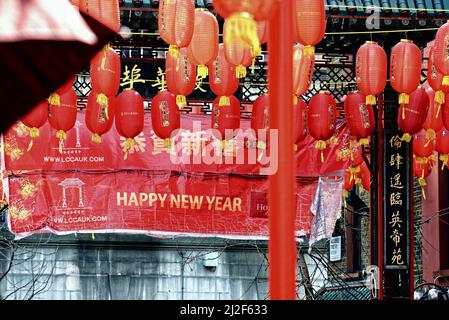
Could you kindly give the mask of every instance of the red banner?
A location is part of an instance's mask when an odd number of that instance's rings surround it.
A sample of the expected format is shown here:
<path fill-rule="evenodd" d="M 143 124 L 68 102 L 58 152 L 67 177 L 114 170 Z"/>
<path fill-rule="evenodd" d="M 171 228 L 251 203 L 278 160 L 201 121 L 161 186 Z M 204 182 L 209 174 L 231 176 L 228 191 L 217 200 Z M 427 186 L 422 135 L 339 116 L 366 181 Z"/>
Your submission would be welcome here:
<path fill-rule="evenodd" d="M 10 193 L 9 221 L 11 230 L 21 237 L 37 232 L 51 232 L 62 234 L 78 231 L 85 232 L 127 232 L 169 236 L 171 235 L 212 236 L 247 239 L 268 237 L 267 199 L 268 183 L 266 178 L 252 178 L 219 174 L 127 171 L 104 174 L 86 173 L 65 173 L 37 174 L 9 177 Z M 312 217 L 310 210 L 311 202 L 316 190 L 317 179 L 300 179 L 297 183 L 297 214 L 296 229 L 299 235 L 309 233 Z"/>
<path fill-rule="evenodd" d="M 153 133 L 149 114 L 146 115 L 144 132 L 136 140 L 136 144 L 125 160 L 123 146 L 124 139 L 120 137 L 114 128 L 102 137 L 102 144 L 97 144 L 91 141 L 92 134 L 87 129 L 84 119 L 84 112 L 79 112 L 77 126 L 67 133 L 67 140 L 63 142 L 59 151 L 60 142 L 56 137 L 56 131 L 47 124 L 40 129 L 40 137 L 33 139 L 31 150 L 27 151 L 30 145 L 29 129 L 22 125 L 17 125 L 11 128 L 4 136 L 6 169 L 10 171 L 28 171 L 89 170 L 114 171 L 127 169 L 132 170 L 204 172 L 235 174 L 261 174 L 261 168 L 270 166 L 275 159 L 274 157 L 266 157 L 267 154 L 276 154 L 275 143 L 267 144 L 268 148 L 263 149 L 240 147 L 233 139 L 226 143 L 222 151 L 222 156 L 216 162 L 208 163 L 201 158 L 196 164 L 192 159 L 199 154 L 204 153 L 207 146 L 218 141 L 201 134 L 211 128 L 209 116 L 187 115 L 182 116 L 181 127 L 186 130 L 181 134 L 182 150 L 177 154 L 189 157 L 190 162 L 177 163 L 171 159 L 170 155 L 174 153 L 173 148 L 164 146 L 164 141 L 160 139 Z M 315 141 L 308 136 L 297 148 L 297 176 L 304 177 L 316 177 L 346 168 L 348 163 L 338 159 L 338 154 L 348 142 L 349 136 L 347 128 L 343 124 L 337 127 L 337 142 L 328 146 L 325 152 L 325 162 L 321 164 L 319 151 L 315 147 Z M 242 118 L 241 126 L 243 134 L 250 128 L 250 121 Z M 249 152 L 255 152 L 257 162 L 253 163 L 249 161 Z M 236 156 L 239 152 L 243 152 L 244 162 L 239 164 Z M 232 163 L 226 164 L 225 156 L 229 156 Z"/>

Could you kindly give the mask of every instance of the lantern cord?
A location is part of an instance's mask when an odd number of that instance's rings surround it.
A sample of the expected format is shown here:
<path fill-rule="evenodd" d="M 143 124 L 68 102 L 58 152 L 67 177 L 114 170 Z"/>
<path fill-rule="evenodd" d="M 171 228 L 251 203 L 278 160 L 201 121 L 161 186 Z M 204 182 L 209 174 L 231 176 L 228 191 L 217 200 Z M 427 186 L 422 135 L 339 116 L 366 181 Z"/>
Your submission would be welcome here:
<path fill-rule="evenodd" d="M 438 107 L 437 112 L 435 116 L 436 120 L 437 119 L 441 110 L 441 104 L 438 104 Z"/>
<path fill-rule="evenodd" d="M 28 152 L 32 149 L 33 145 L 33 139 L 31 139 L 27 149 L 27 153 Z"/>
<path fill-rule="evenodd" d="M 406 112 L 405 107 L 405 105 L 403 105 L 402 108 L 402 120 L 405 120 L 406 119 L 406 115 L 405 110 Z"/>

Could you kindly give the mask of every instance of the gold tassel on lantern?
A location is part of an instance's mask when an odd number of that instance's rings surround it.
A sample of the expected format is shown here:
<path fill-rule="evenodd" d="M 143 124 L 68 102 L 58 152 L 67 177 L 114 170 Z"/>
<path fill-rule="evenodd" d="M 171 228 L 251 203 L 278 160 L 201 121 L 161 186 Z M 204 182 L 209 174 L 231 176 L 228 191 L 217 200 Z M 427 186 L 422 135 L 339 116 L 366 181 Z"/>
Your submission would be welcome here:
<path fill-rule="evenodd" d="M 370 95 L 366 96 L 366 102 L 365 100 L 366 105 L 372 105 L 372 106 L 376 105 L 376 97 L 373 95 Z"/>
<path fill-rule="evenodd" d="M 426 199 L 426 195 L 425 192 L 424 187 L 427 186 L 426 179 L 425 181 L 424 175 L 424 171 L 423 169 L 423 173 L 421 177 L 421 178 L 418 179 L 419 184 L 421 187 L 422 192 L 424 200 Z"/>
<path fill-rule="evenodd" d="M 318 140 L 320 141 L 317 141 L 316 145 L 316 149 L 320 150 L 321 152 L 321 162 L 324 163 L 324 150 L 325 150 L 327 146 L 326 141 L 322 140 Z"/>
<path fill-rule="evenodd" d="M 347 199 L 349 196 L 349 191 L 345 189 L 343 191 L 344 207 L 346 208 L 347 206 Z"/>
<path fill-rule="evenodd" d="M 401 93 L 399 96 L 399 104 L 409 104 L 409 95 L 405 93 Z"/>
<path fill-rule="evenodd" d="M 102 141 L 101 136 L 99 134 L 95 133 L 94 135 L 93 133 L 91 140 L 95 143 L 100 144 Z"/>
<path fill-rule="evenodd" d="M 165 139 L 164 140 L 164 149 L 171 149 L 172 145 L 172 139 L 168 138 L 167 138 Z"/>
<path fill-rule="evenodd" d="M 222 106 L 228 106 L 232 103 L 230 103 L 230 98 L 226 96 L 221 96 L 219 100 L 219 104 L 220 108 Z"/>
<path fill-rule="evenodd" d="M 443 77 L 442 84 L 444 86 L 449 86 L 449 76 L 447 75 Z"/>
<path fill-rule="evenodd" d="M 255 73 L 255 60 L 257 59 L 253 58 L 251 68 L 251 74 L 254 75 Z"/>
<path fill-rule="evenodd" d="M 298 97 L 295 95 L 293 95 L 293 104 L 295 107 L 298 103 Z"/>
<path fill-rule="evenodd" d="M 449 157 L 449 155 L 447 154 L 441 154 L 439 158 L 442 162 L 442 165 L 441 170 L 444 170 L 445 165 L 447 167 L 448 167 Z"/>
<path fill-rule="evenodd" d="M 61 130 L 58 130 L 56 136 L 57 139 L 59 139 L 59 153 L 63 154 L 62 153 L 62 145 L 63 141 L 67 139 L 67 135 L 65 131 Z"/>
<path fill-rule="evenodd" d="M 133 148 L 135 144 L 135 140 L 132 138 L 127 138 L 124 143 L 124 149 L 125 153 L 124 160 L 127 160 L 129 151 Z"/>
<path fill-rule="evenodd" d="M 403 106 L 402 107 L 402 120 L 405 120 L 406 119 L 406 115 L 405 111 L 406 111 L 405 105 Z"/>
<path fill-rule="evenodd" d="M 369 146 L 370 141 L 369 138 L 362 138 L 360 139 L 359 140 L 359 145 L 362 146 Z"/>
<path fill-rule="evenodd" d="M 309 57 L 314 56 L 315 52 L 315 47 L 310 45 L 306 45 L 305 47 L 304 45 L 304 49 L 303 51 L 304 57 Z"/>
<path fill-rule="evenodd" d="M 105 94 L 101 93 L 97 95 L 97 101 L 96 101 L 104 110 L 105 116 L 107 120 L 109 120 L 108 103 L 108 98 Z"/>
<path fill-rule="evenodd" d="M 436 120 L 437 119 L 441 110 L 441 104 L 438 104 L 438 107 L 437 112 L 435 116 Z"/>
<path fill-rule="evenodd" d="M 355 180 L 357 180 L 357 174 L 360 173 L 360 166 L 356 166 L 358 167 L 349 167 L 348 169 L 351 174 L 350 177 L 350 183 Z"/>
<path fill-rule="evenodd" d="M 231 47 L 229 46 L 239 40 L 243 41 L 246 45 L 250 47 L 251 51 L 251 56 L 254 57 L 260 55 L 261 53 L 260 43 L 257 32 L 257 23 L 249 13 L 245 12 L 239 12 L 230 16 L 227 20 L 226 24 L 226 28 L 223 33 L 224 33 L 224 40 L 225 46 Z"/>
<path fill-rule="evenodd" d="M 436 138 L 436 132 L 432 129 L 428 129 L 426 132 L 426 139 L 428 140 L 425 145 L 426 148 L 430 143 L 430 142 Z"/>
<path fill-rule="evenodd" d="M 404 133 L 402 137 L 401 136 L 401 141 L 404 141 L 408 143 L 411 141 L 412 137 L 413 136 L 408 133 Z"/>
<path fill-rule="evenodd" d="M 236 77 L 239 79 L 244 79 L 246 77 L 247 73 L 246 67 L 242 65 L 238 65 L 236 68 Z"/>
<path fill-rule="evenodd" d="M 55 93 L 52 93 L 47 100 L 50 105 L 60 106 L 60 98 L 59 94 Z"/>
<path fill-rule="evenodd" d="M 34 128 L 30 128 L 29 137 L 30 135 L 31 140 L 27 149 L 27 152 L 30 151 L 33 146 L 33 139 L 39 137 L 40 135 L 40 133 L 39 128 L 33 127 Z"/>
<path fill-rule="evenodd" d="M 208 67 L 205 65 L 198 65 L 197 68 L 197 73 L 198 77 L 200 77 L 204 79 L 205 78 L 208 76 Z"/>
<path fill-rule="evenodd" d="M 434 100 L 437 104 L 441 105 L 444 104 L 445 100 L 445 93 L 441 90 L 439 90 L 435 92 L 435 95 Z"/>
<path fill-rule="evenodd" d="M 187 101 L 185 96 L 181 95 L 177 95 L 176 98 L 176 103 L 179 108 L 182 108 L 187 106 Z"/>

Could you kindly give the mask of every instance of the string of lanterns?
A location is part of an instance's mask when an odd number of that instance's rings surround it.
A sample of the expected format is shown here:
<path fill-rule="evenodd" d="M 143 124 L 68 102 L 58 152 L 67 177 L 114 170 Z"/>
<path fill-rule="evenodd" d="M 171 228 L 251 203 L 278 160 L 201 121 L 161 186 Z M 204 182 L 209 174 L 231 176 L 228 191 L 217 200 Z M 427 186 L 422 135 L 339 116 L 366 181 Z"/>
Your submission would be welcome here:
<path fill-rule="evenodd" d="M 224 135 L 225 129 L 238 129 L 240 125 L 240 103 L 234 96 L 239 84 L 239 79 L 245 78 L 248 68 L 261 53 L 261 45 L 266 42 L 267 20 L 277 1 L 257 0 L 214 0 L 215 11 L 224 18 L 223 43 L 219 43 L 218 19 L 205 9 L 196 9 L 192 0 L 160 0 L 158 25 L 160 36 L 169 46 L 165 66 L 166 86 L 153 98 L 151 112 L 154 132 L 169 148 L 171 133 L 180 127 L 180 108 L 187 106 L 187 98 L 194 90 L 197 77 L 209 78 L 210 89 L 217 97 L 212 104 L 211 127 Z M 429 54 L 427 89 L 420 87 L 422 60 L 421 50 L 410 40 L 402 40 L 391 49 L 389 79 L 392 88 L 399 94 L 399 107 L 398 126 L 404 133 L 402 140 L 409 143 L 413 136 L 414 158 L 414 172 L 423 187 L 435 161 L 433 150 L 437 151 L 444 166 L 448 166 L 449 156 L 449 107 L 446 96 L 449 92 L 449 68 L 447 39 L 449 34 L 449 23 L 438 28 L 434 44 Z M 298 43 L 293 46 L 294 80 L 293 104 L 295 109 L 295 144 L 300 143 L 308 134 L 315 139 L 321 162 L 325 162 L 325 149 L 335 138 L 336 120 L 336 102 L 329 91 L 321 91 L 313 96 L 308 106 L 301 97 L 310 89 L 315 63 L 315 47 L 325 36 L 326 16 L 323 0 L 294 0 L 294 38 Z M 143 99 L 133 86 L 133 80 L 121 82 L 120 57 L 111 47 L 107 46 L 91 61 L 92 90 L 87 101 L 86 122 L 94 143 L 101 143 L 101 136 L 110 130 L 114 122 L 117 132 L 126 139 L 123 144 L 126 159 L 144 128 L 144 108 Z M 375 42 L 368 41 L 357 50 L 354 82 L 359 90 L 346 95 L 344 106 L 349 130 L 354 139 L 350 148 L 351 165 L 345 173 L 344 190 L 348 191 L 356 184 L 368 190 L 370 173 L 361 155 L 361 147 L 369 144 L 369 138 L 375 129 L 374 107 L 378 104 L 376 97 L 384 91 L 387 81 L 387 56 L 384 49 Z M 61 144 L 66 138 L 66 132 L 75 126 L 77 111 L 75 93 L 69 81 L 21 120 L 30 129 L 31 142 L 39 136 L 39 129 L 48 120 Z M 109 0 L 100 1 L 71 1 L 80 8 L 116 31 L 120 29 L 118 2 Z M 256 131 L 269 128 L 268 95 L 262 95 L 254 101 L 250 127 Z M 257 147 L 263 149 L 267 147 L 268 138 L 259 137 Z M 120 86 L 128 86 L 117 96 Z"/>

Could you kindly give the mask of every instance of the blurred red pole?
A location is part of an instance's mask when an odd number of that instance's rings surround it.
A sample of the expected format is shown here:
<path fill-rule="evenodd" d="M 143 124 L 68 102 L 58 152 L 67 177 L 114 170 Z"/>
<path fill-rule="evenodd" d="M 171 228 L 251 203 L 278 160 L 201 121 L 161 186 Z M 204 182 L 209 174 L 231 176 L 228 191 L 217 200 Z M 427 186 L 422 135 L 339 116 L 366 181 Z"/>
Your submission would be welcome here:
<path fill-rule="evenodd" d="M 296 296 L 296 257 L 295 224 L 296 211 L 295 202 L 295 161 L 293 147 L 293 86 L 292 82 L 293 76 L 292 72 L 293 58 L 293 12 L 292 0 L 280 0 L 268 25 L 269 34 L 268 43 L 268 64 L 270 129 L 278 129 L 278 141 L 270 142 L 278 144 L 278 171 L 269 177 L 269 230 L 270 234 L 269 243 L 269 280 L 270 298 L 274 300 L 294 300 Z"/>

